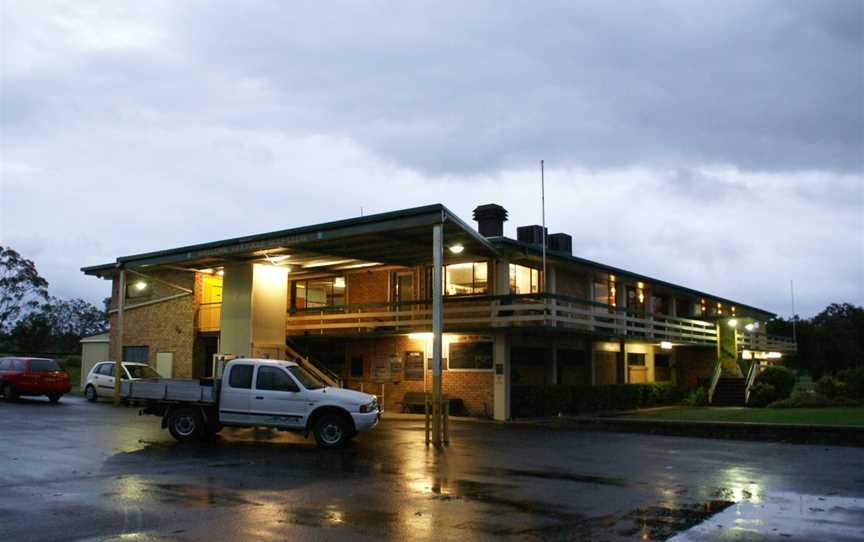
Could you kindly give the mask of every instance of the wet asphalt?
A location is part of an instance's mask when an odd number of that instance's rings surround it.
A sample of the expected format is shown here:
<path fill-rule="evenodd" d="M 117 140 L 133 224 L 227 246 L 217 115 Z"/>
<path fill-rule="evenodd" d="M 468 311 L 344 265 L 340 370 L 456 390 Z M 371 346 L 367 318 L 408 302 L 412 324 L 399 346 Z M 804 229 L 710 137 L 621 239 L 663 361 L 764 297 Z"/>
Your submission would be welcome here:
<path fill-rule="evenodd" d="M 268 430 L 226 429 L 212 442 L 187 446 L 174 442 L 155 417 L 137 415 L 137 410 L 66 397 L 56 406 L 37 398 L 0 406 L 0 541 L 127 540 L 519 540 L 625 540 L 634 539 L 719 540 L 864 540 L 864 449 L 661 436 L 565 431 L 529 426 L 462 421 L 452 422 L 450 445 L 440 450 L 424 446 L 422 420 L 385 420 L 371 433 L 360 435 L 343 451 L 322 451 L 299 435 Z"/>

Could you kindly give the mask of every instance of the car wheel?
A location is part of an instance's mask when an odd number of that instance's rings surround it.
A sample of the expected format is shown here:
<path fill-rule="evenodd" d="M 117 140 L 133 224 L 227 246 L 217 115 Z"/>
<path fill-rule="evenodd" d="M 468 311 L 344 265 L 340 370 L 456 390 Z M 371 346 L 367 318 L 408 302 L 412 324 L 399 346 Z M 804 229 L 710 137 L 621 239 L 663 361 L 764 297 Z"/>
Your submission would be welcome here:
<path fill-rule="evenodd" d="M 85 397 L 87 401 L 92 402 L 96 402 L 98 399 L 98 395 L 96 390 L 93 385 L 87 385 L 85 389 Z"/>
<path fill-rule="evenodd" d="M 60 399 L 62 396 L 62 394 L 56 393 L 51 393 L 53 394 L 48 394 L 49 401 L 56 404 Z"/>
<path fill-rule="evenodd" d="M 15 391 L 13 386 L 9 383 L 5 383 L 3 386 L 2 391 L 4 397 L 7 402 L 13 402 L 17 400 L 18 396 L 17 392 Z"/>
<path fill-rule="evenodd" d="M 174 438 L 179 441 L 184 442 L 199 440 L 204 432 L 203 421 L 200 414 L 197 409 L 187 408 L 182 408 L 174 411 L 169 415 L 168 424 L 169 431 Z"/>
<path fill-rule="evenodd" d="M 339 448 L 345 445 L 350 437 L 351 429 L 344 416 L 333 414 L 325 414 L 316 421 L 314 427 L 314 436 L 319 447 L 326 448 Z"/>

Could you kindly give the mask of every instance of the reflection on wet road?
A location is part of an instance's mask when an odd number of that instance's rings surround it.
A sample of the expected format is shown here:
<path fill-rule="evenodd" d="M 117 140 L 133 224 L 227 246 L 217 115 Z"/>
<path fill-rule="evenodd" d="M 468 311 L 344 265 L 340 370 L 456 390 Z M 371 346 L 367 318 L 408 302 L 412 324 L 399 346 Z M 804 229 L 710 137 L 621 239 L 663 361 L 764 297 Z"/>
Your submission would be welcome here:
<path fill-rule="evenodd" d="M 763 539 L 768 540 L 859 540 L 855 527 L 864 523 L 864 449 L 727 441 L 656 436 L 576 432 L 472 422 L 453 422 L 451 446 L 438 450 L 424 446 L 421 421 L 384 421 L 378 429 L 356 439 L 348 449 L 325 453 L 300 436 L 267 430 L 227 430 L 211 443 L 191 446 L 175 444 L 152 417 L 137 417 L 136 411 L 64 398 L 60 406 L 34 401 L 0 405 L 0 540 L 368 540 L 393 539 L 430 540 L 665 540 Z"/>

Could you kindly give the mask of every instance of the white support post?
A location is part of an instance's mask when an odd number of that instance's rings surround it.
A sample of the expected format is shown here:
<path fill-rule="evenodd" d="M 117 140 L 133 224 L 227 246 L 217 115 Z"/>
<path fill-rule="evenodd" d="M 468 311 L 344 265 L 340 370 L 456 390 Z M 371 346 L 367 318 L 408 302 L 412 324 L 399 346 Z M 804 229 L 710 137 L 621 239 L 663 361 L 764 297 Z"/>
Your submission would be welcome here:
<path fill-rule="evenodd" d="M 125 307 L 126 282 L 126 269 L 121 267 L 119 279 L 118 304 L 116 334 L 116 342 L 115 377 L 113 395 L 113 402 L 116 407 L 120 405 L 121 378 L 122 372 L 123 350 L 124 309 Z"/>
<path fill-rule="evenodd" d="M 438 224 L 433 227 L 433 253 L 432 308 L 433 356 L 433 395 L 433 422 L 432 426 L 433 442 L 436 446 L 441 443 L 441 415 L 442 359 L 443 306 L 443 286 L 442 282 L 443 262 L 443 224 Z"/>

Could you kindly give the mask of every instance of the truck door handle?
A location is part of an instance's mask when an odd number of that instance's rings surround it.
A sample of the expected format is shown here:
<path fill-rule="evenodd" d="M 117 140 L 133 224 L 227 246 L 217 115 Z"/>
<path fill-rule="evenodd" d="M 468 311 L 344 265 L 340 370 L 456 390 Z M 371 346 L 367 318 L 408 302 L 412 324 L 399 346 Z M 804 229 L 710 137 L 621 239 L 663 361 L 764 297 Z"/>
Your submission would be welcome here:
<path fill-rule="evenodd" d="M 262 396 L 256 396 L 255 399 L 258 400 L 262 400 L 265 398 Z"/>

